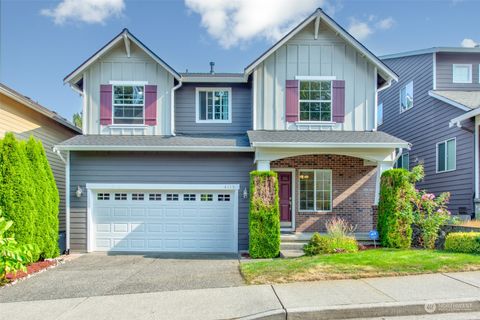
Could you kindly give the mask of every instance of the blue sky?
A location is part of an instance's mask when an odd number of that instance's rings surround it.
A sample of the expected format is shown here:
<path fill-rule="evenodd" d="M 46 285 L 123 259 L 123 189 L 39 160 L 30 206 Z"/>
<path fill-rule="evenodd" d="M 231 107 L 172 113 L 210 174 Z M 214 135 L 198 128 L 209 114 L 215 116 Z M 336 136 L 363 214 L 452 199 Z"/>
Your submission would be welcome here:
<path fill-rule="evenodd" d="M 436 46 L 450 46 L 471 45 L 480 40 L 480 28 L 474 26 L 480 11 L 480 0 L 397 1 L 379 0 L 375 1 L 347 0 L 338 1 L 320 0 L 148 0 L 80 0 L 44 1 L 0 0 L 0 81 L 59 113 L 70 120 L 73 113 L 81 111 L 81 99 L 61 80 L 69 73 L 125 27 L 179 72 L 190 71 L 208 71 L 210 61 L 216 61 L 216 71 L 239 72 L 267 48 L 290 27 L 318 6 L 322 6 L 339 23 L 359 38 L 370 50 L 379 55 Z"/>

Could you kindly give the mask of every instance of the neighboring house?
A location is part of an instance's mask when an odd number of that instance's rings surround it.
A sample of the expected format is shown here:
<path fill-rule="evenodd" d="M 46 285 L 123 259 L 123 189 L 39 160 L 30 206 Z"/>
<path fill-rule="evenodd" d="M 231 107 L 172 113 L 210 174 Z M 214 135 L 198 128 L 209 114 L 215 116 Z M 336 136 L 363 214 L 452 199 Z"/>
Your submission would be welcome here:
<path fill-rule="evenodd" d="M 417 187 L 437 194 L 444 192 L 451 192 L 449 208 L 454 214 L 472 214 L 475 210 L 475 199 L 479 199 L 478 164 L 478 131 L 480 108 L 480 79 L 479 75 L 480 57 L 480 48 L 432 48 L 389 55 L 382 57 L 383 61 L 399 75 L 400 80 L 379 94 L 379 121 L 384 123 L 378 126 L 380 130 L 409 141 L 412 145 L 411 150 L 404 150 L 396 165 L 408 169 L 420 163 L 425 165 L 425 178 Z"/>
<path fill-rule="evenodd" d="M 18 139 L 27 139 L 31 136 L 41 140 L 54 175 L 60 197 L 59 220 L 59 230 L 64 232 L 66 228 L 65 223 L 65 164 L 58 155 L 54 152 L 53 147 L 57 144 L 76 135 L 81 134 L 81 130 L 65 119 L 60 116 L 56 113 L 42 106 L 25 96 L 0 83 L 0 137 L 3 137 L 8 132 L 13 132 Z"/>
<path fill-rule="evenodd" d="M 395 73 L 323 12 L 319 9 L 238 74 L 224 73 L 178 73 L 127 30 L 123 31 L 66 77 L 65 81 L 84 96 L 83 114 L 84 134 L 56 146 L 68 152 L 69 184 L 68 245 L 72 250 L 95 251 L 164 251 L 235 252 L 248 249 L 249 173 L 253 170 L 274 170 L 278 172 L 282 230 L 300 232 L 325 231 L 325 222 L 336 216 L 342 217 L 357 226 L 357 231 L 368 231 L 375 227 L 375 211 L 379 190 L 379 172 L 393 166 L 395 148 L 408 148 L 407 142 L 377 131 L 377 91 L 398 77 Z"/>

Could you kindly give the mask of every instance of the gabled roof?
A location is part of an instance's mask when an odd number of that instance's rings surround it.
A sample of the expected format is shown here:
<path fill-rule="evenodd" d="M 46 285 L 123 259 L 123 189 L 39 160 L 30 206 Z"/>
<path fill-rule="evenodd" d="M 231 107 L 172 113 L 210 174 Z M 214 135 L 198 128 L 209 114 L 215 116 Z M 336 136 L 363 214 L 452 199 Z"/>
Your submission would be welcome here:
<path fill-rule="evenodd" d="M 385 55 L 378 57 L 383 60 L 412 56 L 427 54 L 440 53 L 480 53 L 480 47 L 471 48 L 455 47 L 432 47 L 428 48 L 416 50 L 397 53 Z"/>
<path fill-rule="evenodd" d="M 41 105 L 27 97 L 5 85 L 0 83 L 0 93 L 12 99 L 33 110 L 55 121 L 61 125 L 81 135 L 82 130 L 64 118 L 59 115 L 55 112 Z"/>
<path fill-rule="evenodd" d="M 64 78 L 64 83 L 70 82 L 72 80 L 81 73 L 104 54 L 107 52 L 119 42 L 128 40 L 131 41 L 139 47 L 151 57 L 155 61 L 168 71 L 178 80 L 181 78 L 180 74 L 176 71 L 146 46 L 127 29 L 125 27 L 121 32 L 105 45 L 96 52 L 73 71 Z"/>
<path fill-rule="evenodd" d="M 480 108 L 480 91 L 460 91 L 454 90 L 450 91 L 433 90 L 429 91 L 429 95 L 439 100 L 461 109 L 465 111 L 471 111 L 469 110 Z"/>
<path fill-rule="evenodd" d="M 385 64 L 362 44 L 351 35 L 342 27 L 319 8 L 315 12 L 308 17 L 296 27 L 271 47 L 253 62 L 245 68 L 245 74 L 248 75 L 261 63 L 299 32 L 316 19 L 320 19 L 322 21 L 335 31 L 341 37 L 359 51 L 378 68 L 379 72 L 383 71 L 384 75 L 398 82 L 398 75 Z"/>

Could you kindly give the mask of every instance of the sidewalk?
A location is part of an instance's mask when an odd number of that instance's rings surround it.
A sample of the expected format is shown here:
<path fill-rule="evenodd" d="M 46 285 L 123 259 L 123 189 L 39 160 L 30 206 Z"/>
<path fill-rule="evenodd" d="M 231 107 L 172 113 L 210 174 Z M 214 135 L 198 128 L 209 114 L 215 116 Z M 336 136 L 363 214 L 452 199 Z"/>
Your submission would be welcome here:
<path fill-rule="evenodd" d="M 0 319 L 66 319 L 70 320 L 85 319 L 223 319 L 337 319 L 402 316 L 460 312 L 480 312 L 480 272 L 467 272 L 399 277 L 311 282 L 274 285 L 248 286 L 225 288 L 177 291 L 67 299 L 6 303 L 0 303 Z"/>

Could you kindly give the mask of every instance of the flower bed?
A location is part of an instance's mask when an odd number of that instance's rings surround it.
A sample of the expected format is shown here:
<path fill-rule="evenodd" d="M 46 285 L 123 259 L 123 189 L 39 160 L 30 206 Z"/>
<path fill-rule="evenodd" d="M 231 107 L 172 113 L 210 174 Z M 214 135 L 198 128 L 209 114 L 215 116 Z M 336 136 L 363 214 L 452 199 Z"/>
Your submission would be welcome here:
<path fill-rule="evenodd" d="M 58 260 L 54 259 L 47 259 L 49 260 L 39 261 L 31 264 L 27 266 L 27 272 L 19 271 L 15 274 L 10 273 L 6 275 L 7 283 L 9 283 L 14 282 L 15 281 L 29 276 L 30 275 L 38 273 L 51 267 L 56 266 L 59 262 Z"/>

